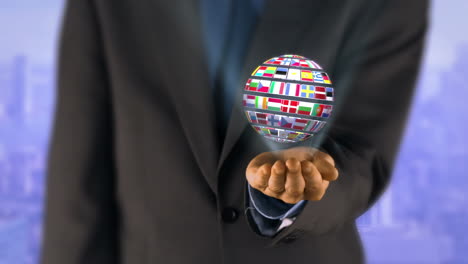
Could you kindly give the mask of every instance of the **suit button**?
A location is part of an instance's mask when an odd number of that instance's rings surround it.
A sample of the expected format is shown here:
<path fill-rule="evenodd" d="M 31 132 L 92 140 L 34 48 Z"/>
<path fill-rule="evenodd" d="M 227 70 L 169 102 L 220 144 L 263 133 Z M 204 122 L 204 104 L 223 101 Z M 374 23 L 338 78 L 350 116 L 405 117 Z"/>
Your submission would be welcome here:
<path fill-rule="evenodd" d="M 231 222 L 235 221 L 238 217 L 238 211 L 234 208 L 229 207 L 225 207 L 222 211 L 222 217 L 223 221 L 227 222 Z"/>

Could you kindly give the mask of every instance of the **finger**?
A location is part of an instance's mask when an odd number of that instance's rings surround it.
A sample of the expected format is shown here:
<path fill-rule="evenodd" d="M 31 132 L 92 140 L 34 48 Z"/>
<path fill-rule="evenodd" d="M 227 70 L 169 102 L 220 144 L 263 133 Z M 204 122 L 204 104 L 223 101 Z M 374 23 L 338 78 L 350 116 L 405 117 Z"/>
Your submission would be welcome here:
<path fill-rule="evenodd" d="M 316 200 L 317 198 L 317 194 L 319 194 L 321 189 L 323 180 L 321 174 L 312 162 L 305 160 L 301 162 L 302 170 L 305 183 L 304 197 L 308 200 Z"/>
<path fill-rule="evenodd" d="M 278 196 L 285 191 L 286 175 L 286 166 L 283 160 L 277 160 L 273 165 L 272 167 L 271 174 L 269 178 L 267 190 L 269 193 L 265 192 L 265 194 L 270 195 L 276 197 Z"/>
<path fill-rule="evenodd" d="M 291 158 L 286 161 L 287 173 L 285 187 L 285 192 L 282 198 L 284 202 L 291 203 L 295 203 L 299 201 L 303 198 L 305 183 L 304 179 L 302 175 L 301 167 L 301 163 L 295 158 Z"/>
<path fill-rule="evenodd" d="M 271 170 L 271 164 L 267 163 L 265 163 L 259 167 L 254 175 L 249 179 L 248 179 L 250 184 L 253 188 L 257 189 L 263 192 L 266 188 L 267 188 Z"/>
<path fill-rule="evenodd" d="M 321 159 L 325 160 L 331 164 L 334 168 L 336 166 L 335 162 L 332 156 L 327 153 L 326 153 L 322 151 L 317 151 L 314 156 L 315 159 Z"/>
<path fill-rule="evenodd" d="M 329 181 L 323 179 L 321 174 L 317 168 L 312 162 L 308 161 L 302 161 L 303 169 L 303 174 L 305 182 L 304 198 L 307 200 L 312 200 L 314 201 L 321 200 L 329 184 Z"/>
<path fill-rule="evenodd" d="M 338 170 L 334 167 L 334 162 L 329 162 L 331 157 L 327 154 L 327 156 L 324 156 L 315 158 L 313 161 L 313 163 L 320 173 L 322 178 L 329 181 L 333 181 L 337 179 L 339 175 Z"/>

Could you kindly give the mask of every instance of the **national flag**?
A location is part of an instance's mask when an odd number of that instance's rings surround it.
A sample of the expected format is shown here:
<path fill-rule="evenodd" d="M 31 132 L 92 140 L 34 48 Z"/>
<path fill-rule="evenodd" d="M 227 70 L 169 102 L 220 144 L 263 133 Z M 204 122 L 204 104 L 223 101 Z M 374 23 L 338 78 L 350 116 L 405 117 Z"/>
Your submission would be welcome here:
<path fill-rule="evenodd" d="M 292 128 L 293 122 L 294 124 L 295 119 L 294 117 L 282 116 L 281 115 L 280 125 L 281 127 L 288 128 Z"/>
<path fill-rule="evenodd" d="M 324 83 L 329 84 L 331 84 L 331 81 L 327 73 L 323 72 L 321 73 L 323 74 L 321 74 L 323 78 L 324 82 Z"/>
<path fill-rule="evenodd" d="M 274 75 L 276 71 L 276 67 L 267 67 L 267 68 L 263 74 L 262 76 L 265 77 L 273 77 L 273 75 Z"/>
<path fill-rule="evenodd" d="M 297 109 L 297 105 L 298 106 L 300 102 L 292 100 L 287 100 L 283 99 L 282 101 L 281 112 L 290 113 L 296 113 Z"/>
<path fill-rule="evenodd" d="M 300 60 L 300 62 L 299 62 L 301 67 L 310 67 L 310 66 L 307 60 Z"/>
<path fill-rule="evenodd" d="M 314 104 L 313 103 L 305 102 L 301 102 L 303 101 L 299 102 L 298 109 L 297 113 L 299 114 L 306 115 L 310 115 L 312 108 Z"/>
<path fill-rule="evenodd" d="M 313 120 L 313 122 L 311 122 L 311 126 L 310 124 L 306 129 L 307 131 L 316 132 L 320 131 L 320 130 L 326 123 L 326 121 Z"/>
<path fill-rule="evenodd" d="M 300 70 L 298 69 L 292 69 L 290 68 L 287 75 L 287 79 L 290 80 L 300 80 Z"/>
<path fill-rule="evenodd" d="M 276 70 L 276 67 L 259 66 L 255 72 L 254 76 L 269 77 L 273 77 L 274 74 Z"/>
<path fill-rule="evenodd" d="M 267 123 L 267 114 L 263 113 L 260 113 L 256 112 L 256 116 L 258 121 L 256 121 L 260 124 L 262 124 L 266 125 Z"/>
<path fill-rule="evenodd" d="M 246 111 L 246 112 L 251 123 L 257 123 L 257 119 L 256 114 L 254 111 Z"/>
<path fill-rule="evenodd" d="M 254 71 L 252 74 L 252 75 L 257 76 L 262 76 L 267 67 L 265 66 L 258 66 Z"/>
<path fill-rule="evenodd" d="M 306 68 L 310 67 L 310 65 L 307 60 L 301 59 L 292 59 L 291 62 L 290 66 L 303 67 L 308 67 Z"/>
<path fill-rule="evenodd" d="M 310 121 L 305 128 L 306 131 L 314 131 L 314 127 L 322 121 L 314 120 L 310 120 Z"/>
<path fill-rule="evenodd" d="M 245 90 L 249 90 L 254 91 L 256 90 L 256 87 L 251 86 L 252 82 L 252 79 L 248 79 L 245 86 Z"/>
<path fill-rule="evenodd" d="M 255 107 L 256 96 L 254 95 L 250 95 L 244 94 L 243 97 L 243 105 L 246 107 Z"/>
<path fill-rule="evenodd" d="M 275 75 L 274 73 L 274 78 L 276 78 L 285 79 L 287 74 L 288 70 L 287 68 L 278 67 L 276 70 Z"/>
<path fill-rule="evenodd" d="M 314 66 L 310 68 L 313 68 L 322 69 L 322 67 L 320 65 L 315 62 L 311 60 L 307 60 L 307 62 L 310 64 L 308 65 L 312 65 Z"/>
<path fill-rule="evenodd" d="M 326 122 L 324 121 L 320 121 L 320 123 L 317 129 L 317 131 L 320 131 L 326 124 Z"/>
<path fill-rule="evenodd" d="M 313 109 L 311 115 L 314 116 L 320 117 L 322 114 L 323 108 L 324 110 L 324 105 L 322 104 L 314 103 L 313 105 Z"/>
<path fill-rule="evenodd" d="M 289 132 L 286 130 L 281 129 L 280 131 L 279 129 L 279 136 L 280 138 L 284 138 L 284 139 L 288 137 Z"/>
<path fill-rule="evenodd" d="M 282 55 L 279 57 L 283 57 L 296 58 L 306 58 L 304 57 L 299 55 L 285 54 L 286 55 Z"/>
<path fill-rule="evenodd" d="M 326 99 L 330 101 L 333 101 L 333 88 L 329 87 L 326 87 Z"/>
<path fill-rule="evenodd" d="M 323 127 L 323 125 L 327 122 L 321 121 L 317 121 L 317 125 L 315 126 L 314 131 L 316 132 L 320 131 L 321 127 Z"/>
<path fill-rule="evenodd" d="M 248 87 L 246 84 L 246 90 L 253 91 L 264 92 L 268 92 L 271 81 L 267 80 L 249 79 L 248 83 L 247 81 Z"/>
<path fill-rule="evenodd" d="M 330 115 L 332 110 L 332 106 L 330 105 L 324 105 L 324 110 L 323 108 L 322 115 L 320 116 L 328 118 Z"/>
<path fill-rule="evenodd" d="M 291 83 L 287 83 L 286 85 L 286 89 L 284 95 L 295 96 L 299 96 L 300 88 L 300 84 Z"/>
<path fill-rule="evenodd" d="M 280 124 L 281 116 L 273 114 L 268 114 L 267 121 L 268 119 L 268 125 L 273 126 L 279 126 Z"/>
<path fill-rule="evenodd" d="M 274 128 L 270 128 L 270 134 L 276 136 L 278 136 L 278 130 Z"/>
<path fill-rule="evenodd" d="M 294 66 L 299 67 L 300 65 L 300 59 L 291 59 L 291 61 L 290 66 Z"/>
<path fill-rule="evenodd" d="M 326 98 L 326 96 L 325 87 L 317 86 L 315 86 L 315 92 L 314 99 L 318 99 L 325 100 Z"/>
<path fill-rule="evenodd" d="M 303 130 L 307 124 L 310 120 L 298 118 L 297 119 L 296 117 L 295 122 L 292 128 L 296 129 Z"/>
<path fill-rule="evenodd" d="M 255 107 L 261 109 L 267 109 L 267 99 L 268 99 L 267 97 L 259 96 L 255 96 Z"/>
<path fill-rule="evenodd" d="M 263 135 L 270 135 L 270 132 L 268 128 L 262 127 L 261 128 L 262 133 L 263 131 Z"/>
<path fill-rule="evenodd" d="M 301 70 L 301 80 L 306 81 L 313 81 L 313 79 L 312 72 L 310 71 L 305 70 Z"/>
<path fill-rule="evenodd" d="M 300 92 L 300 96 L 306 98 L 314 98 L 314 92 L 315 94 L 314 86 L 310 85 L 308 85 L 302 84 L 301 87 Z"/>
<path fill-rule="evenodd" d="M 285 66 L 289 65 L 291 59 L 289 58 L 285 58 L 275 57 L 271 59 L 266 61 L 265 63 L 264 61 L 264 64 L 268 64 L 281 65 L 287 65 Z"/>
<path fill-rule="evenodd" d="M 291 131 L 290 131 L 288 135 L 288 139 L 295 139 L 299 134 L 299 133 Z"/>
<path fill-rule="evenodd" d="M 313 71 L 313 81 L 319 83 L 324 83 L 324 82 L 321 72 L 315 71 Z"/>
<path fill-rule="evenodd" d="M 274 94 L 278 94 L 280 95 L 284 94 L 285 87 L 285 83 L 283 82 L 277 81 L 273 81 L 270 86 L 270 90 L 269 93 Z"/>
<path fill-rule="evenodd" d="M 258 84 L 257 89 L 258 92 L 263 92 L 267 93 L 269 90 L 271 81 L 265 80 L 258 80 Z"/>
<path fill-rule="evenodd" d="M 276 111 L 281 111 L 282 101 L 282 99 L 274 98 L 268 98 L 268 105 L 267 109 L 269 110 Z"/>

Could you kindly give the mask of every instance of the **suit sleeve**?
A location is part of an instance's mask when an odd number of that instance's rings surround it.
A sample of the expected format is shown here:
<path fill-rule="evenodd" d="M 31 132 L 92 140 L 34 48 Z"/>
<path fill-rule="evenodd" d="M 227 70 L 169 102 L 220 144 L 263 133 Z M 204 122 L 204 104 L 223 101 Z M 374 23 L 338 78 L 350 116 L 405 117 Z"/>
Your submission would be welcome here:
<path fill-rule="evenodd" d="M 79 264 L 83 263 L 92 264 L 120 263 L 118 248 L 119 235 L 118 228 L 118 213 L 115 197 L 115 187 L 112 138 L 112 122 L 109 85 L 106 74 L 104 58 L 95 11 L 91 0 L 69 0 L 65 6 L 58 51 L 58 68 L 56 105 L 53 128 L 48 155 L 43 245 L 40 260 L 42 264 Z"/>
<path fill-rule="evenodd" d="M 255 223 L 260 234 L 264 236 L 273 236 L 281 229 L 291 224 L 295 218 L 302 210 L 307 202 L 306 200 L 302 200 L 295 204 L 289 204 L 270 196 L 266 195 L 252 187 L 246 181 L 247 189 L 247 193 L 251 210 L 247 210 L 246 213 L 250 214 Z"/>
<path fill-rule="evenodd" d="M 305 233 L 315 235 L 337 231 L 343 224 L 353 221 L 371 207 L 384 191 L 390 182 L 392 170 L 407 117 L 420 65 L 427 27 L 428 2 L 424 0 L 406 1 L 364 1 L 343 40 L 343 44 L 331 75 L 335 85 L 336 103 L 335 109 L 327 128 L 319 136 L 321 149 L 330 154 L 335 160 L 340 176 L 337 180 L 331 183 L 323 198 L 319 201 L 309 201 L 292 225 L 282 230 L 274 239 L 272 245 L 291 233 L 298 236 Z M 312 143 L 307 141 L 296 145 L 308 146 Z"/>

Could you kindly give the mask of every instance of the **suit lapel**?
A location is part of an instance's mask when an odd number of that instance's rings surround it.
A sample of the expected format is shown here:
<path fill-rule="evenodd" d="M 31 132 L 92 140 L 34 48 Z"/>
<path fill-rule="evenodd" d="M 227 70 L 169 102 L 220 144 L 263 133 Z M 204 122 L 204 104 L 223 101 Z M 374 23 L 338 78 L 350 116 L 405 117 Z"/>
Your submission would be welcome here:
<path fill-rule="evenodd" d="M 174 3 L 169 4 L 160 0 L 157 7 L 150 10 L 157 10 L 159 24 L 165 22 L 169 23 L 164 28 L 155 39 L 157 46 L 162 45 L 161 52 L 158 53 L 159 70 L 164 76 L 163 80 L 171 95 L 176 114 L 185 135 L 186 139 L 204 176 L 214 193 L 216 193 L 216 163 L 218 151 L 218 144 L 216 134 L 216 125 L 214 117 L 214 107 L 211 92 L 209 88 L 209 75 L 204 52 L 198 1 L 189 1 L 178 4 Z"/>
<path fill-rule="evenodd" d="M 237 86 L 236 95 L 220 157 L 218 161 L 216 174 L 218 174 L 226 159 L 238 140 L 240 136 L 247 127 L 248 122 L 243 111 L 242 98 L 242 93 L 245 83 L 255 68 L 269 58 L 288 53 L 301 53 L 297 49 L 305 26 L 310 25 L 310 23 L 306 23 L 305 18 L 310 17 L 312 8 L 307 8 L 306 1 L 298 0 L 287 1 L 275 0 L 266 0 L 263 15 L 259 18 L 257 27 L 252 35 L 251 42 L 248 47 L 241 72 L 241 77 L 238 81 Z"/>
<path fill-rule="evenodd" d="M 217 142 L 216 122 L 214 114 L 215 109 L 211 92 L 207 65 L 202 36 L 200 15 L 198 1 L 191 1 L 175 4 L 166 5 L 163 1 L 157 2 L 158 18 L 154 20 L 159 22 L 166 21 L 172 27 L 159 30 L 159 35 L 154 37 L 155 45 L 161 47 L 167 51 L 158 53 L 158 67 L 161 72 L 165 86 L 169 88 L 175 110 L 186 138 L 204 177 L 213 191 L 217 194 L 217 176 L 224 162 L 248 124 L 242 109 L 242 91 L 246 81 L 254 69 L 266 59 L 279 55 L 289 53 L 301 53 L 296 49 L 301 34 L 304 30 L 305 19 L 308 15 L 309 8 L 304 8 L 304 0 L 289 0 L 286 5 L 284 0 L 266 0 L 264 13 L 259 19 L 246 52 L 246 58 L 242 64 L 241 77 L 238 81 L 235 100 L 228 125 L 224 142 Z M 223 144 L 221 154 L 218 160 L 217 153 L 219 144 Z M 156 2 L 148 2 L 153 6 Z"/>

